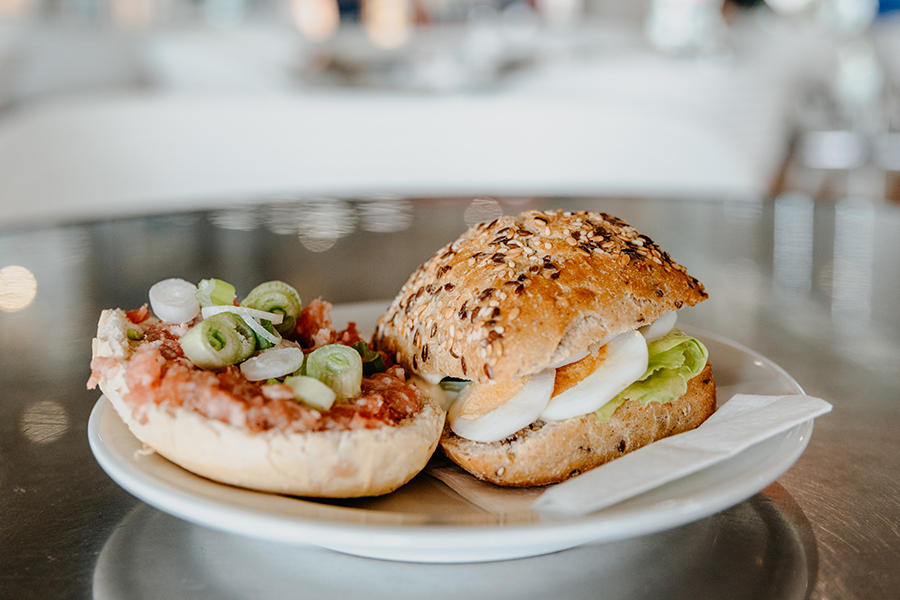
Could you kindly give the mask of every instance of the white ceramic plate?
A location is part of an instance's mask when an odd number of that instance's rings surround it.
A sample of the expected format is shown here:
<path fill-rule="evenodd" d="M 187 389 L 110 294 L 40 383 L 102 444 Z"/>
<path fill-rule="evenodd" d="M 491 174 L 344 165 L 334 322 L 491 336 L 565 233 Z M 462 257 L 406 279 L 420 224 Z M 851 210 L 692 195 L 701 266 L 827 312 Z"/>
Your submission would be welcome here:
<path fill-rule="evenodd" d="M 729 460 L 591 515 L 574 518 L 549 517 L 524 508 L 501 513 L 484 511 L 465 500 L 442 483 L 423 473 L 398 491 L 379 498 L 332 501 L 311 500 L 256 492 L 219 484 L 192 474 L 155 454 L 140 454 L 141 444 L 134 438 L 105 397 L 101 397 L 91 415 L 88 431 L 91 448 L 101 467 L 123 488 L 154 507 L 191 522 L 247 536 L 291 544 L 308 544 L 366 557 L 419 562 L 476 562 L 534 556 L 593 542 L 606 542 L 648 534 L 698 520 L 742 502 L 774 481 L 796 461 L 806 447 L 813 428 L 812 420 L 763 442 Z M 736 393 L 775 394 L 802 394 L 802 389 L 784 370 L 762 356 L 727 339 L 692 332 L 708 346 L 721 402 Z M 362 329 L 384 306 L 374 304 L 351 307 Z"/>

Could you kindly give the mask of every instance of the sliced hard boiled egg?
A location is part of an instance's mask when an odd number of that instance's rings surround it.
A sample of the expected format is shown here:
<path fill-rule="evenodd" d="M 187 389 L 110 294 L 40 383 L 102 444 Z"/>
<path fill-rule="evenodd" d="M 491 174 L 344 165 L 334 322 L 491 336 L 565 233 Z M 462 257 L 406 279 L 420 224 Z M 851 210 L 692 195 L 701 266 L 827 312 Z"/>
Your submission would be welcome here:
<path fill-rule="evenodd" d="M 583 361 L 594 361 L 599 364 L 591 373 L 575 385 L 554 396 L 540 415 L 544 420 L 562 420 L 591 413 L 603 406 L 644 374 L 647 368 L 649 357 L 647 343 L 638 330 L 621 334 L 599 349 L 597 354 L 586 357 Z M 573 368 L 579 363 L 574 363 Z"/>
<path fill-rule="evenodd" d="M 501 440 L 534 422 L 546 407 L 554 388 L 555 369 L 546 369 L 536 374 L 502 383 L 472 385 L 463 392 L 452 405 L 447 416 L 451 429 L 458 435 L 464 438 L 480 442 L 491 442 Z"/>
<path fill-rule="evenodd" d="M 642 327 L 638 330 L 644 337 L 648 343 L 654 341 L 663 337 L 671 331 L 674 327 L 677 319 L 677 315 L 676 311 L 670 311 L 660 316 L 657 320 L 650 324 Z"/>

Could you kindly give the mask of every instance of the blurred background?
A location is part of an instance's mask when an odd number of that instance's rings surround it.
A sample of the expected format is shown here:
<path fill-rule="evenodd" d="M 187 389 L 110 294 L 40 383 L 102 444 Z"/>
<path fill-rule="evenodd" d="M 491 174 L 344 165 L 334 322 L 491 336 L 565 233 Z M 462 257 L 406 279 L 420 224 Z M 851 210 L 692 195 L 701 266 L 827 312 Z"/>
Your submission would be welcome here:
<path fill-rule="evenodd" d="M 137 502 L 102 473 L 87 449 L 87 421 L 99 392 L 84 389 L 100 309 L 140 307 L 151 284 L 166 277 L 224 278 L 244 291 L 269 278 L 295 284 L 305 302 L 320 295 L 337 304 L 389 300 L 416 266 L 471 224 L 528 209 L 599 210 L 622 217 L 661 244 L 708 287 L 712 300 L 692 310 L 683 322 L 748 346 L 783 365 L 809 393 L 835 403 L 835 418 L 821 419 L 803 463 L 781 480 L 804 514 L 801 530 L 813 532 L 808 573 L 770 552 L 750 555 L 740 528 L 741 552 L 700 544 L 675 559 L 708 566 L 708 551 L 735 567 L 715 574 L 733 597 L 736 581 L 759 576 L 767 597 L 780 597 L 771 581 L 797 572 L 817 590 L 789 597 L 878 598 L 896 595 L 898 464 L 900 365 L 900 99 L 900 0 L 101 0 L 0 0 L 0 502 L 8 518 L 0 523 L 0 585 L 24 598 L 84 598 L 117 575 L 124 590 L 184 584 L 199 582 L 145 573 L 194 551 L 170 544 L 173 522 L 129 529 L 127 516 Z M 719 590 L 680 566 L 656 569 L 660 582 L 689 582 L 681 598 Z M 768 519 L 756 528 L 759 540 L 789 541 Z M 258 587 L 261 578 L 242 561 L 234 571 Z M 168 540 L 157 564 L 143 541 Z M 748 597 L 763 587 L 738 586 Z"/>
<path fill-rule="evenodd" d="M 788 192 L 830 201 L 852 196 L 878 202 L 900 200 L 900 11 L 896 0 L 381 0 L 0 0 L 0 225 L 18 226 L 30 223 L 211 208 L 232 202 L 276 201 L 280 194 L 347 196 L 363 194 L 439 195 L 544 194 L 766 200 Z"/>

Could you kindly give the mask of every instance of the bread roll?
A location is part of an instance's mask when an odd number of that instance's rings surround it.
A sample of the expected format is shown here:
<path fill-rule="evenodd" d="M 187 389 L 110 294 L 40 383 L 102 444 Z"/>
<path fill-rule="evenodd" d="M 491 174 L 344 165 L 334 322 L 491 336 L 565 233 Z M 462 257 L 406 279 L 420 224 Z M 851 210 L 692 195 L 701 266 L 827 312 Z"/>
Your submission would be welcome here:
<path fill-rule="evenodd" d="M 301 496 L 343 498 L 386 494 L 405 484 L 424 467 L 436 448 L 444 422 L 444 413 L 435 401 L 423 394 L 420 411 L 394 425 L 370 429 L 314 431 L 301 433 L 276 431 L 256 432 L 205 416 L 188 408 L 170 405 L 164 397 L 138 404 L 128 401 L 129 389 L 126 375 L 129 362 L 141 343 L 128 340 L 127 330 L 131 325 L 122 310 L 103 311 L 93 344 L 94 368 L 98 374 L 97 383 L 134 435 L 149 448 L 189 471 L 216 481 L 256 490 Z"/>
<path fill-rule="evenodd" d="M 444 376 L 469 380 L 481 385 L 501 384 L 571 362 L 622 333 L 634 331 L 673 311 L 707 299 L 704 286 L 651 240 L 617 218 L 602 213 L 530 211 L 515 217 L 507 216 L 474 227 L 440 250 L 411 275 L 377 326 L 375 345 L 394 354 L 402 366 L 434 382 Z M 446 426 L 440 443 L 445 454 L 477 477 L 505 486 L 534 486 L 562 481 L 659 439 L 698 427 L 716 409 L 715 384 L 709 364 L 689 382 L 685 395 L 667 403 L 630 400 L 618 407 L 609 421 L 602 424 L 593 412 L 559 421 L 538 420 L 504 440 L 483 443 L 462 438 Z"/>

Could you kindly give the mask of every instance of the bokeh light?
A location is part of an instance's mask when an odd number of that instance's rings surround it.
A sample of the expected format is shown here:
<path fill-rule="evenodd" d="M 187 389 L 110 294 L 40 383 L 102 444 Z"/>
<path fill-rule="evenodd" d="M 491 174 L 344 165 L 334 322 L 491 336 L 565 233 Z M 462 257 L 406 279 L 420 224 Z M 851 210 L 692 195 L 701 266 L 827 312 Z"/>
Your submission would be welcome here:
<path fill-rule="evenodd" d="M 32 303 L 37 293 L 37 282 L 33 274 L 25 267 L 13 265 L 0 268 L 0 310 L 7 312 L 14 312 L 24 309 Z"/>

